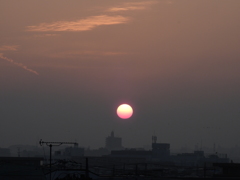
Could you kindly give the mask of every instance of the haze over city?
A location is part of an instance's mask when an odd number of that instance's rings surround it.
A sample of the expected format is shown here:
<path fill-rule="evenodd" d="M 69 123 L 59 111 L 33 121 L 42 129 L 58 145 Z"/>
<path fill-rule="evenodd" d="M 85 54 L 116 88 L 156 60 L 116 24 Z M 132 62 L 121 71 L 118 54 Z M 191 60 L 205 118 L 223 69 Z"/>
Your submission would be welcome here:
<path fill-rule="evenodd" d="M 117 136 L 122 137 L 124 147 L 140 147 L 151 144 L 151 138 L 154 133 L 158 138 L 158 142 L 170 143 L 173 148 L 185 146 L 193 147 L 197 144 L 213 147 L 213 144 L 229 147 L 240 145 L 236 137 L 240 136 L 239 126 L 240 114 L 240 72 L 240 21 L 240 0 L 163 0 L 149 1 L 129 0 L 113 1 L 109 0 L 87 1 L 43 0 L 39 1 L 25 0 L 2 0 L 0 8 L 1 25 L 0 38 L 0 147 L 7 147 L 13 144 L 36 144 L 41 139 L 48 141 L 77 141 L 79 146 L 96 148 L 104 146 L 104 140 L 112 130 Z M 124 103 L 131 105 L 133 109 L 133 115 L 128 119 L 122 119 L 118 117 L 116 111 L 118 106 Z"/>

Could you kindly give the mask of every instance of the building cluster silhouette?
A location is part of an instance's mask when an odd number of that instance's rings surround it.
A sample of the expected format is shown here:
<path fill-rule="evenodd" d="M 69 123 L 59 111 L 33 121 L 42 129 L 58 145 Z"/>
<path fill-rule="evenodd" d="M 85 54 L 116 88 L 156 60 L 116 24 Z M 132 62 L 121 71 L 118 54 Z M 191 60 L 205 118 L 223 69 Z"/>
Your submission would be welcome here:
<path fill-rule="evenodd" d="M 237 170 L 240 172 L 240 165 L 235 163 L 230 163 L 230 161 L 226 154 L 221 155 L 217 153 L 211 154 L 207 154 L 202 150 L 197 150 L 191 153 L 171 153 L 170 144 L 168 143 L 157 143 L 157 136 L 152 136 L 152 145 L 150 150 L 146 150 L 142 148 L 124 148 L 122 144 L 122 138 L 115 136 L 113 130 L 105 140 L 105 147 L 94 149 L 79 147 L 77 143 L 74 143 L 74 146 L 65 146 L 61 149 L 56 146 L 50 152 L 53 154 L 49 154 L 49 148 L 45 148 L 43 155 L 35 149 L 36 153 L 34 156 L 34 149 L 28 154 L 25 151 L 25 156 L 29 155 L 29 157 L 22 157 L 23 154 L 19 147 L 14 147 L 17 152 L 14 157 L 10 157 L 11 155 L 9 149 L 0 148 L 0 178 L 4 178 L 10 180 L 20 176 L 24 179 L 28 179 L 32 178 L 37 179 L 46 178 L 57 179 L 87 179 L 91 178 L 94 179 L 125 178 L 149 179 L 158 177 L 167 177 L 172 176 L 176 177 L 193 176 L 200 178 L 204 177 L 215 178 L 219 176 L 240 176 Z M 48 142 L 40 141 L 44 143 L 48 143 L 49 147 L 52 147 Z"/>

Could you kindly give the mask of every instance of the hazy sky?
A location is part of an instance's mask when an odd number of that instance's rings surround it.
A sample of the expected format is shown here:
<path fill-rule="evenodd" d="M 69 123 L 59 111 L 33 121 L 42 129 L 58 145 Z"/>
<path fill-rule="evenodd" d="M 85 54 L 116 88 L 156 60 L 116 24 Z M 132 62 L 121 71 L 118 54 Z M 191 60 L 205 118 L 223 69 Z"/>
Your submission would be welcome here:
<path fill-rule="evenodd" d="M 0 130 L 0 147 L 6 147 L 13 144 L 34 144 L 41 139 L 45 141 L 76 141 L 82 146 L 95 148 L 105 146 L 105 138 L 114 129 L 115 135 L 123 138 L 123 146 L 128 147 L 140 147 L 151 142 L 151 136 L 155 133 L 158 137 L 158 142 L 171 143 L 171 147 L 191 146 L 202 143 L 207 146 L 213 146 L 214 143 L 225 146 L 232 146 L 239 145 L 240 107 L 240 0 L 234 0 L 133 0 L 93 0 L 89 1 L 77 0 L 0 0 L 0 117 L 1 121 Z M 129 103 L 135 111 L 131 119 L 125 120 L 119 119 L 116 114 L 116 108 L 122 103 Z"/>

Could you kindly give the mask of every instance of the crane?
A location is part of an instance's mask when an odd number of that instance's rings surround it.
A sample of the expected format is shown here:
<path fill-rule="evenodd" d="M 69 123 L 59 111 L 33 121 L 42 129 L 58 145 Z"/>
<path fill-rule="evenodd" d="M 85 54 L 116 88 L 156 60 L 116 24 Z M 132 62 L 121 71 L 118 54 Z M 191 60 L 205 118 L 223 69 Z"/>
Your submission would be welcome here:
<path fill-rule="evenodd" d="M 52 147 L 55 146 L 59 146 L 63 144 L 72 144 L 75 146 L 73 147 L 78 147 L 78 143 L 74 142 L 50 142 L 42 141 L 42 139 L 40 139 L 39 143 L 41 147 L 44 143 L 45 144 L 50 147 L 50 158 L 49 156 L 50 163 L 50 180 L 51 180 L 51 173 L 52 159 Z"/>

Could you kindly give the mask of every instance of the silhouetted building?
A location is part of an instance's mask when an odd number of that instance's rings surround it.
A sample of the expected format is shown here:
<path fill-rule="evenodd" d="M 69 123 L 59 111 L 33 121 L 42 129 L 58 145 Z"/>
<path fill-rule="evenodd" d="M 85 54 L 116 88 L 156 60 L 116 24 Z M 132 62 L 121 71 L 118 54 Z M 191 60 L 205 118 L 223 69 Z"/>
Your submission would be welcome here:
<path fill-rule="evenodd" d="M 45 179 L 45 176 L 42 169 L 43 158 L 38 158 L 16 157 L 0 157 L 0 179 L 9 180 L 33 180 L 31 179 L 37 180 L 41 180 Z"/>
<path fill-rule="evenodd" d="M 134 149 L 116 150 L 112 150 L 110 156 L 111 157 L 132 158 L 142 158 L 146 160 L 160 161 L 165 162 L 170 160 L 170 144 L 166 143 L 157 143 L 157 138 L 156 136 L 152 136 L 152 150 L 147 151 L 143 149 L 139 149 L 133 148 Z M 114 136 L 113 131 L 110 137 L 107 138 L 115 137 Z"/>
<path fill-rule="evenodd" d="M 228 177 L 240 177 L 240 164 L 238 163 L 214 163 L 213 165 L 214 167 L 218 167 L 222 169 L 222 173 L 217 176 Z"/>
<path fill-rule="evenodd" d="M 205 163 L 211 164 L 214 163 L 228 163 L 229 161 L 226 154 L 224 157 L 220 157 L 216 154 L 212 154 L 207 156 L 204 154 L 204 151 L 195 151 L 192 153 L 184 153 L 178 154 L 175 156 L 171 156 L 171 161 L 173 161 L 176 165 L 183 166 L 204 166 Z"/>
<path fill-rule="evenodd" d="M 170 154 L 170 144 L 166 143 L 152 143 L 152 157 L 156 159 L 163 160 L 165 160 L 169 158 Z"/>
<path fill-rule="evenodd" d="M 112 136 L 108 136 L 106 139 L 106 143 L 105 147 L 109 150 L 119 150 L 123 148 L 122 145 L 122 138 L 118 137 L 116 137 L 115 138 L 114 133 L 112 130 L 111 135 Z"/>
<path fill-rule="evenodd" d="M 84 148 L 74 147 L 69 147 L 65 148 L 65 150 L 63 151 L 63 155 L 66 156 L 76 157 L 80 156 L 84 156 Z"/>
<path fill-rule="evenodd" d="M 173 162 L 177 165 L 182 166 L 195 166 L 200 165 L 200 161 L 202 166 L 203 165 L 202 162 L 204 163 L 205 158 L 204 153 L 203 151 L 195 151 L 192 153 L 185 153 L 177 154 L 176 156 L 172 156 L 171 158 Z"/>
<path fill-rule="evenodd" d="M 150 160 L 152 156 L 152 152 L 151 151 L 147 151 L 142 149 L 126 149 L 124 150 L 115 150 L 111 151 L 111 155 L 109 156 L 114 157 L 129 158 L 143 158 L 147 160 Z"/>
<path fill-rule="evenodd" d="M 66 147 L 65 149 L 56 151 L 54 153 L 54 157 L 58 159 L 61 158 L 79 157 L 83 157 L 84 155 L 84 148 L 81 148 L 77 146 L 73 146 L 75 147 Z"/>
<path fill-rule="evenodd" d="M 170 144 L 166 143 L 157 143 L 157 136 L 153 135 L 155 136 L 152 136 L 152 159 L 155 160 L 160 161 L 164 161 L 169 160 L 170 154 Z"/>
<path fill-rule="evenodd" d="M 86 150 L 85 148 L 84 154 L 85 156 L 98 157 L 106 155 L 109 155 L 110 153 L 110 151 L 109 150 L 105 148 L 93 149 L 87 148 Z"/>

